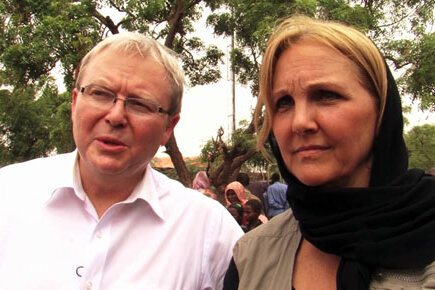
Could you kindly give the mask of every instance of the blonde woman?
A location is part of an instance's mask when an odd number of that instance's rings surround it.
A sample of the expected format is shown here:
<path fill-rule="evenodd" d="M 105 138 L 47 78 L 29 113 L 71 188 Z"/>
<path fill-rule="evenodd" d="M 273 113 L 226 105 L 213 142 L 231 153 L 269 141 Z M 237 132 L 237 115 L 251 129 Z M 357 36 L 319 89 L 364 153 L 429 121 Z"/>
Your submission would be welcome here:
<path fill-rule="evenodd" d="M 226 276 L 224 289 L 326 289 L 429 289 L 435 285 L 434 263 L 435 253 L 435 179 L 418 169 L 408 170 L 407 151 L 402 137 L 403 125 L 399 93 L 390 72 L 377 48 L 366 36 L 351 27 L 332 22 L 325 22 L 299 16 L 284 19 L 269 40 L 262 64 L 260 79 L 260 92 L 256 111 L 257 125 L 259 125 L 260 113 L 264 112 L 264 123 L 258 127 L 258 145 L 262 150 L 266 141 L 270 142 L 282 175 L 288 184 L 287 197 L 292 210 L 278 216 L 266 224 L 244 235 L 235 246 L 233 261 Z"/>

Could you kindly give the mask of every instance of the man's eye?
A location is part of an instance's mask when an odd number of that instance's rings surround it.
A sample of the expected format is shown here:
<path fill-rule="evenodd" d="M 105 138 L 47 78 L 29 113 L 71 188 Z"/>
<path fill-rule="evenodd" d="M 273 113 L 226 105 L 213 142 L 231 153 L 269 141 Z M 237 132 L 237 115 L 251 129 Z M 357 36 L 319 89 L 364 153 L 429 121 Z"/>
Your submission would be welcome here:
<path fill-rule="evenodd" d="M 111 99 L 113 98 L 113 94 L 108 91 L 102 89 L 94 88 L 90 91 L 90 95 L 91 95 L 98 98 L 106 98 Z"/>
<path fill-rule="evenodd" d="M 284 111 L 294 106 L 294 101 L 292 97 L 288 95 L 284 95 L 286 96 L 283 96 L 276 102 L 275 107 L 275 111 L 279 112 L 280 111 Z"/>
<path fill-rule="evenodd" d="M 133 110 L 134 109 L 141 111 L 152 112 L 156 111 L 151 104 L 148 103 L 138 99 L 128 99 L 129 104 Z"/>

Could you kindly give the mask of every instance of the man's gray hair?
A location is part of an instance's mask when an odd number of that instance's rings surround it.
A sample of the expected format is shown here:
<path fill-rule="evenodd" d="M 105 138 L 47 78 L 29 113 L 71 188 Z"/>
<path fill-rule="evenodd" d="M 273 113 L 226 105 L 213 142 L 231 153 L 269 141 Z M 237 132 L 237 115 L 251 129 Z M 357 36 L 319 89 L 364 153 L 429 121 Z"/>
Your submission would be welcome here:
<path fill-rule="evenodd" d="M 184 73 L 180 65 L 175 52 L 164 46 L 155 40 L 147 36 L 133 32 L 123 32 L 108 37 L 100 42 L 87 53 L 82 60 L 79 67 L 76 85 L 77 89 L 80 85 L 81 77 L 87 65 L 92 58 L 108 48 L 123 52 L 139 54 L 139 55 L 144 58 L 151 56 L 154 60 L 163 65 L 167 72 L 172 89 L 171 92 L 169 114 L 173 115 L 180 112 L 181 108 L 181 103 L 185 81 Z"/>

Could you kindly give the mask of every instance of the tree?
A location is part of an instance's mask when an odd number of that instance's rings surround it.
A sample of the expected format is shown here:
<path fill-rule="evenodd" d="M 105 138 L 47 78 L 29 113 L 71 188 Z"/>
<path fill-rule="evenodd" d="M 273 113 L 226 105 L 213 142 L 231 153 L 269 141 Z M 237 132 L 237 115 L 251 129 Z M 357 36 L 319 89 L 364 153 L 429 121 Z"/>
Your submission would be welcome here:
<path fill-rule="evenodd" d="M 434 12 L 435 0 L 411 1 L 380 0 L 362 1 L 324 0 L 319 1 L 305 0 L 279 0 L 275 1 L 261 0 L 230 0 L 225 2 L 229 7 L 227 11 L 212 13 L 208 18 L 208 23 L 214 27 L 214 32 L 219 35 L 231 36 L 234 32 L 237 48 L 232 51 L 232 60 L 239 82 L 243 84 L 249 84 L 255 97 L 258 91 L 258 75 L 261 59 L 268 37 L 271 33 L 274 25 L 278 19 L 297 13 L 328 20 L 336 20 L 356 27 L 370 36 L 378 45 L 387 59 L 394 65 L 393 69 L 405 69 L 404 78 L 399 81 L 403 92 L 411 94 L 413 98 L 422 99 L 425 108 L 429 108 L 434 102 L 435 77 L 433 72 L 434 60 L 433 54 L 435 42 L 433 33 L 427 33 L 426 28 L 434 22 Z"/>
<path fill-rule="evenodd" d="M 201 157 L 203 161 L 207 162 L 207 170 L 211 183 L 216 189 L 216 193 L 219 200 L 223 202 L 223 195 L 225 187 L 229 182 L 236 180 L 237 175 L 244 164 L 251 162 L 251 165 L 256 166 L 266 166 L 267 162 L 255 148 L 255 136 L 253 133 L 254 127 L 246 121 L 242 121 L 239 128 L 234 131 L 229 141 L 223 140 L 224 132 L 222 128 L 219 129 L 215 138 L 213 138 L 206 143 L 202 149 L 201 153 Z"/>
<path fill-rule="evenodd" d="M 422 35 L 412 41 L 409 40 L 400 42 L 397 49 L 402 52 L 401 59 L 395 62 L 397 63 L 401 62 L 396 67 L 410 66 L 409 67 L 404 75 L 402 81 L 407 86 L 402 86 L 404 92 L 410 95 L 414 100 L 416 99 L 420 100 L 421 109 L 435 111 L 435 72 L 433 68 L 435 67 L 435 33 Z"/>
<path fill-rule="evenodd" d="M 215 33 L 219 35 L 231 36 L 234 32 L 237 48 L 232 51 L 232 60 L 239 83 L 250 85 L 253 95 L 256 96 L 258 92 L 258 77 L 261 61 L 261 57 L 266 46 L 266 42 L 277 20 L 296 13 L 325 19 L 348 20 L 347 22 L 357 26 L 366 30 L 368 26 L 372 26 L 374 16 L 370 15 L 369 11 L 361 8 L 358 4 L 353 7 L 348 2 L 332 0 L 321 1 L 301 0 L 293 0 L 289 1 L 285 0 L 271 1 L 261 0 L 257 1 L 247 0 L 231 0 L 226 3 L 229 7 L 228 11 L 212 13 L 208 18 L 209 25 L 213 26 Z"/>
<path fill-rule="evenodd" d="M 405 136 L 405 140 L 407 145 L 409 157 L 409 168 L 421 168 L 427 170 L 435 166 L 435 125 L 425 124 L 427 125 L 413 127 Z"/>
<path fill-rule="evenodd" d="M 89 8 L 85 5 L 73 5 L 67 1 L 3 1 L 0 5 L 0 19 L 2 23 L 0 38 L 0 82 L 2 90 L 0 94 L 1 160 L 1 165 L 47 155 L 54 151 L 60 152 L 71 151 L 74 147 L 71 136 L 69 94 L 59 94 L 53 79 L 49 76 L 57 62 L 61 62 L 65 75 L 65 84 L 70 90 L 73 86 L 74 70 L 79 60 L 100 36 L 99 28 L 90 17 L 84 18 Z"/>
<path fill-rule="evenodd" d="M 56 64 L 60 63 L 64 72 L 64 84 L 69 91 L 74 87 L 75 71 L 80 60 L 89 49 L 108 34 L 118 33 L 122 29 L 144 33 L 160 41 L 180 54 L 187 75 L 192 85 L 206 84 L 217 81 L 221 77 L 219 67 L 223 54 L 216 46 L 207 46 L 198 38 L 192 36 L 195 21 L 199 19 L 206 8 L 213 10 L 219 7 L 221 0 L 175 0 L 171 1 L 157 0 L 152 1 L 118 0 L 97 1 L 89 0 L 80 1 L 54 0 L 11 0 L 0 3 L 0 18 L 3 24 L 0 36 L 0 76 L 4 89 L 2 95 L 5 103 L 29 86 L 33 88 L 32 93 L 27 91 L 28 112 L 35 111 L 41 91 L 48 87 L 53 88 L 53 83 L 48 82 L 50 73 Z M 40 120 L 37 114 L 27 114 L 31 124 L 30 131 L 43 131 L 45 135 L 29 136 L 19 131 L 23 124 L 17 114 L 26 114 L 25 111 L 9 111 L 10 107 L 2 106 L 0 110 L 4 115 L 15 114 L 0 121 L 2 132 L 2 164 L 48 154 L 53 151 L 61 152 L 70 150 L 71 138 L 64 134 L 58 135 L 64 128 L 70 128 L 70 117 L 55 125 L 49 120 Z M 166 152 L 170 155 L 180 180 L 186 185 L 190 185 L 191 179 L 176 142 L 172 135 L 166 146 Z M 40 145 L 30 156 L 14 151 L 11 146 L 16 138 L 21 140 L 36 138 Z M 58 97 L 62 101 L 47 114 L 58 121 L 68 113 L 69 103 L 63 95 Z M 119 21 L 101 12 L 103 7 L 117 10 L 122 17 Z M 50 140 L 44 136 L 50 136 L 57 140 Z"/>

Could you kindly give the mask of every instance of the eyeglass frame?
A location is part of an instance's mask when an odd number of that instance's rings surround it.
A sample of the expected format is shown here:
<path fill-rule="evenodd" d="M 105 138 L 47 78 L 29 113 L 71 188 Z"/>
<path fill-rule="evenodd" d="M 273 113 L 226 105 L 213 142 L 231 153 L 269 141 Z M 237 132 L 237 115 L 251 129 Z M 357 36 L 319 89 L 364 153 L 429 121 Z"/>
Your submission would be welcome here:
<path fill-rule="evenodd" d="M 101 89 L 110 94 L 113 98 L 111 102 L 113 107 L 113 105 L 119 100 L 123 101 L 124 103 L 124 110 L 126 107 L 127 102 L 132 101 L 138 100 L 145 101 L 156 106 L 157 108 L 156 112 L 151 112 L 151 114 L 157 114 L 155 113 L 170 115 L 170 114 L 169 110 L 165 110 L 161 105 L 154 101 L 140 97 L 130 97 L 124 98 L 118 97 L 116 93 L 109 89 L 99 85 L 95 84 L 90 84 L 79 88 L 79 92 L 83 94 L 84 95 L 88 95 L 92 97 L 92 95 L 85 93 L 86 88 L 91 87 L 96 87 Z M 150 115 L 148 114 L 142 114 L 145 115 Z"/>

